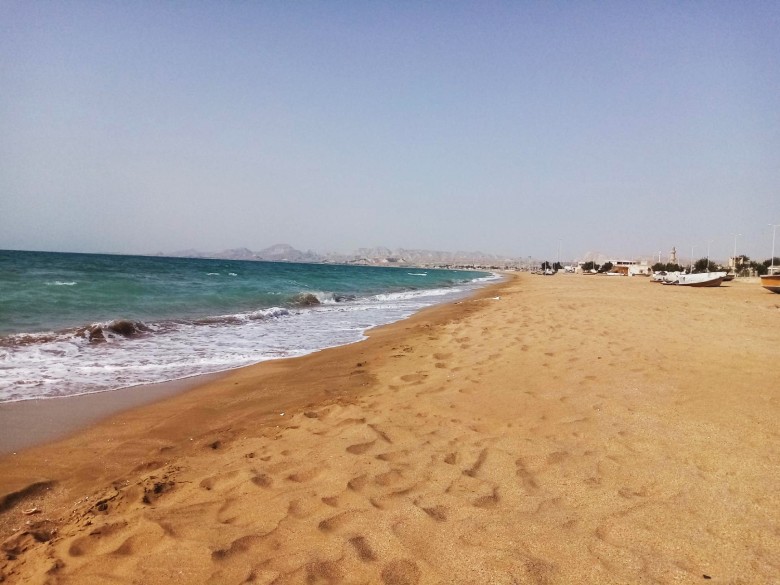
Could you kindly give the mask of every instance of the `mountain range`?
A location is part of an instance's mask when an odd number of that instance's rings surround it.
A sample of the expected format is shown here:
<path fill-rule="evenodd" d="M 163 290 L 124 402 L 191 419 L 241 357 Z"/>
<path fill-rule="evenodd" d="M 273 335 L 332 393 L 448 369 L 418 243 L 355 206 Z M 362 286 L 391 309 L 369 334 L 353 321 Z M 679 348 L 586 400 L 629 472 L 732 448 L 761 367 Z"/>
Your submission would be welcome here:
<path fill-rule="evenodd" d="M 273 261 L 382 265 L 437 266 L 443 265 L 452 266 L 474 265 L 483 266 L 515 266 L 523 261 L 519 258 L 505 257 L 487 253 L 462 251 L 452 252 L 400 248 L 394 250 L 385 247 L 361 248 L 351 254 L 321 253 L 310 251 L 301 251 L 288 244 L 277 244 L 256 252 L 246 248 L 227 249 L 220 252 L 203 252 L 191 249 L 170 253 L 160 253 L 156 255 L 165 256 L 199 258 L 212 258 L 238 260 Z"/>

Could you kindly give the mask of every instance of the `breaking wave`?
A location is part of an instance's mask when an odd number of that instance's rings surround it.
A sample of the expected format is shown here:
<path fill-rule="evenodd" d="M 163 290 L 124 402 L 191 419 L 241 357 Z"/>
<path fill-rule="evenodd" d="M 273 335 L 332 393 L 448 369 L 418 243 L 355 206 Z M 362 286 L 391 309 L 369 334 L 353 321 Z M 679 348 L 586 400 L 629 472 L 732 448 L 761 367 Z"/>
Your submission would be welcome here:
<path fill-rule="evenodd" d="M 461 297 L 491 278 L 446 288 L 406 290 L 376 294 L 359 295 L 322 291 L 304 290 L 289 296 L 278 295 L 279 305 L 234 313 L 176 319 L 144 320 L 118 318 L 90 323 L 57 331 L 34 333 L 17 333 L 0 338 L 0 402 L 90 393 L 217 372 L 267 360 L 303 355 L 329 347 L 360 341 L 369 328 L 406 318 L 424 307 Z"/>

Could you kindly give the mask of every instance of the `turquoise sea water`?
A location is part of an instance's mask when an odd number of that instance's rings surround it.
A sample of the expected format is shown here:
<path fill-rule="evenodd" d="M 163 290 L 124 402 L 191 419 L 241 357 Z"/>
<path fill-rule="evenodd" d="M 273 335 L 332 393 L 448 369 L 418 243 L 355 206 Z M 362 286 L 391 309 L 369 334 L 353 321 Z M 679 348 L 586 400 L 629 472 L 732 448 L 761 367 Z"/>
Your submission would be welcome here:
<path fill-rule="evenodd" d="M 0 251 L 0 401 L 57 396 L 93 392 L 223 370 L 277 357 L 300 355 L 323 348 L 359 340 L 367 328 L 400 319 L 426 306 L 462 295 L 494 276 L 482 272 L 151 257 Z"/>

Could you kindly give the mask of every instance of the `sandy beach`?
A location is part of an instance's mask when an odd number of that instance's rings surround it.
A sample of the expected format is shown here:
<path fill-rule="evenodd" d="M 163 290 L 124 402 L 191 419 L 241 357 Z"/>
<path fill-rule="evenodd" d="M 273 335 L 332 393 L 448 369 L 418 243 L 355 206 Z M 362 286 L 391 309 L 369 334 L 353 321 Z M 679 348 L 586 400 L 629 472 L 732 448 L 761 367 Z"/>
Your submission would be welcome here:
<path fill-rule="evenodd" d="M 430 308 L 407 320 L 371 331 L 369 340 L 303 357 L 242 368 L 173 397 L 122 412 L 66 438 L 0 457 L 0 581 L 7 583 L 431 584 L 436 583 L 777 583 L 780 572 L 780 359 L 780 299 L 754 283 L 735 282 L 713 289 L 665 287 L 641 278 L 520 275 L 458 303 Z M 24 426 L 53 424 L 29 416 Z"/>

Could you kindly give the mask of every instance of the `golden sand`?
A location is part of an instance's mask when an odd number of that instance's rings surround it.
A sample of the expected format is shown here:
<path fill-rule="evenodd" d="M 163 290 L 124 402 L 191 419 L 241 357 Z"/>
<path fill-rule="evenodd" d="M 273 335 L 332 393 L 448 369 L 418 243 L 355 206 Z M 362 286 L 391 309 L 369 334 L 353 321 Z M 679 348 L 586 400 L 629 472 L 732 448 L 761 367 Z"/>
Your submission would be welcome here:
<path fill-rule="evenodd" d="M 243 368 L 193 391 L 118 415 L 67 439 L 0 459 L 0 581 L 11 583 L 427 584 L 432 583 L 778 583 L 780 576 L 780 298 L 753 284 L 734 283 L 715 289 L 664 287 L 640 278 L 519 276 L 460 303 L 429 309 L 404 322 L 373 331 L 368 341 L 304 357 Z"/>

